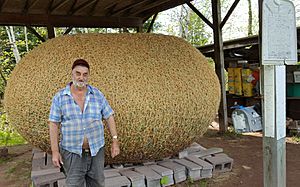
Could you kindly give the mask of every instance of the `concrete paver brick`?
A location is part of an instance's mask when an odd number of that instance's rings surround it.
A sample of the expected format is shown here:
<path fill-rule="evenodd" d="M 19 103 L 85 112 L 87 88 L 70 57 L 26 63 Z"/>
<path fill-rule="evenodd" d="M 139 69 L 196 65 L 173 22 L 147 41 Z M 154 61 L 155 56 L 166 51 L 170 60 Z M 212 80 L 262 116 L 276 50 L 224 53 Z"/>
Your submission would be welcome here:
<path fill-rule="evenodd" d="M 200 158 L 200 157 L 204 157 L 215 154 L 223 152 L 223 149 L 221 148 L 211 148 L 204 150 L 195 152 L 190 154 L 191 155 L 192 155 L 196 156 Z"/>
<path fill-rule="evenodd" d="M 173 172 L 174 171 L 170 169 L 159 165 L 150 165 L 149 167 L 152 169 L 160 175 L 162 176 L 161 183 L 163 187 L 165 186 L 169 186 L 174 184 Z"/>
<path fill-rule="evenodd" d="M 123 176 L 116 176 L 118 177 L 114 177 L 106 178 L 105 181 L 105 187 L 125 187 L 123 186 L 130 187 L 131 185 L 131 183 L 127 177 Z"/>
<path fill-rule="evenodd" d="M 135 171 L 144 175 L 146 179 L 146 186 L 149 187 L 160 187 L 161 185 L 160 186 L 160 181 L 162 177 L 157 173 L 147 166 L 140 166 L 142 167 L 138 167 L 134 169 Z"/>
<path fill-rule="evenodd" d="M 174 181 L 175 183 L 179 183 L 185 181 L 186 179 L 186 168 L 182 165 L 179 164 L 172 161 L 165 161 L 161 162 L 157 162 L 159 163 L 157 164 L 167 168 L 171 169 L 173 171 Z"/>
<path fill-rule="evenodd" d="M 186 167 L 187 171 L 187 176 L 193 180 L 196 181 L 196 180 L 200 180 L 201 178 L 201 172 L 202 166 L 200 166 L 192 162 L 185 159 L 174 159 L 173 161 Z"/>
<path fill-rule="evenodd" d="M 132 186 L 137 187 L 145 187 L 145 176 L 142 174 L 135 171 L 129 170 L 122 170 L 124 171 L 120 171 L 121 175 L 126 176 L 131 182 Z"/>
<path fill-rule="evenodd" d="M 111 170 L 104 170 L 104 177 L 106 178 L 108 178 L 120 176 L 122 175 L 115 169 Z"/>
<path fill-rule="evenodd" d="M 234 160 L 226 155 L 222 155 L 216 156 L 218 155 L 211 157 L 210 158 L 206 158 L 206 162 L 207 161 L 212 164 L 214 168 L 213 167 L 213 172 L 224 172 L 231 171 L 232 169 L 233 161 Z"/>
<path fill-rule="evenodd" d="M 186 159 L 195 163 L 198 165 L 202 166 L 201 174 L 201 178 L 211 178 L 212 176 L 213 165 L 195 156 L 191 155 L 191 156 L 186 157 Z"/>

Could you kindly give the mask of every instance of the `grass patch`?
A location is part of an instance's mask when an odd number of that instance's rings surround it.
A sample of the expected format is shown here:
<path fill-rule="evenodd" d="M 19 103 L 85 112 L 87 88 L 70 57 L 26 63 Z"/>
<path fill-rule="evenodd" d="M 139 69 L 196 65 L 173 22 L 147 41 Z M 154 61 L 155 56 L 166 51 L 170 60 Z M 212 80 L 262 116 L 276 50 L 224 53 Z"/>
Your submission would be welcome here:
<path fill-rule="evenodd" d="M 233 127 L 229 127 L 228 129 L 229 130 L 224 133 L 223 132 L 223 136 L 231 138 L 239 138 L 243 135 L 240 133 L 235 132 L 234 128 Z"/>
<path fill-rule="evenodd" d="M 11 158 L 1 158 L 0 156 L 0 165 L 3 163 L 7 162 L 11 160 Z"/>
<path fill-rule="evenodd" d="M 300 143 L 300 136 L 294 136 L 291 138 L 293 142 Z"/>
<path fill-rule="evenodd" d="M 4 172 L 7 174 L 11 174 L 15 173 L 17 167 L 15 166 L 10 167 L 7 171 Z"/>
<path fill-rule="evenodd" d="M 17 133 L 13 132 L 12 133 L 3 131 L 0 131 L 0 146 L 7 146 L 18 145 L 25 144 L 27 143 L 25 139 Z"/>

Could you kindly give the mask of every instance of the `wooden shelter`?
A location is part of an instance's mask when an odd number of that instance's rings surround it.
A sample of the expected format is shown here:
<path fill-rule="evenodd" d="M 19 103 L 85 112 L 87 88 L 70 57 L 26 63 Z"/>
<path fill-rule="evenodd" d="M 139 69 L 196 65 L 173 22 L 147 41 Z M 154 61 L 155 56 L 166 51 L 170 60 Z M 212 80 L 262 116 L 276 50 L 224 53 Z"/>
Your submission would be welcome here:
<path fill-rule="evenodd" d="M 212 6 L 212 13 L 213 21 L 212 23 L 189 2 L 192 0 L 106 0 L 21 0 L 0 0 L 0 25 L 21 25 L 25 26 L 42 41 L 46 40 L 36 32 L 32 26 L 43 26 L 48 28 L 48 38 L 55 37 L 54 27 L 69 27 L 65 33 L 66 34 L 71 31 L 73 27 L 95 27 L 118 28 L 126 27 L 127 28 L 137 28 L 138 32 L 142 30 L 143 23 L 154 15 L 150 28 L 153 24 L 157 13 L 186 3 L 201 19 L 213 29 L 214 33 L 214 44 L 216 71 L 221 84 L 222 93 L 219 113 L 220 125 L 220 130 L 225 132 L 227 128 L 227 114 L 224 70 L 223 45 L 221 29 L 228 19 L 240 0 L 235 0 L 225 17 L 221 20 L 220 0 L 211 0 Z"/>

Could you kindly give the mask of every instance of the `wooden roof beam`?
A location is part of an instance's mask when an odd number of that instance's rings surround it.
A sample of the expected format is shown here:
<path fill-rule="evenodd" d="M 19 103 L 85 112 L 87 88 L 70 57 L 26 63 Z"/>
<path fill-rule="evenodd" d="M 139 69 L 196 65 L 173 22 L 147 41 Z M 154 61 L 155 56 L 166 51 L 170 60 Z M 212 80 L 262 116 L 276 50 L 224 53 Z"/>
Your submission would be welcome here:
<path fill-rule="evenodd" d="M 55 5 L 54 6 L 54 7 L 51 6 L 49 10 L 51 11 L 49 11 L 50 13 L 50 14 L 54 12 L 56 10 L 63 6 L 70 1 L 68 0 L 63 0 L 61 1 Z"/>
<path fill-rule="evenodd" d="M 50 14 L 51 13 L 51 9 L 53 5 L 54 1 L 55 0 L 50 0 L 48 4 L 47 14 Z"/>
<path fill-rule="evenodd" d="M 221 28 L 223 28 L 223 27 L 227 21 L 234 10 L 240 1 L 241 0 L 235 0 L 231 7 L 230 8 L 226 15 L 222 21 L 220 25 Z"/>
<path fill-rule="evenodd" d="M 81 10 L 93 4 L 99 0 L 90 0 L 92 1 L 87 1 L 83 3 L 74 9 L 70 11 L 70 15 L 72 15 Z"/>
<path fill-rule="evenodd" d="M 186 2 L 186 3 L 199 17 L 208 25 L 212 28 L 213 28 L 213 24 L 200 12 L 197 10 L 195 6 L 193 6 L 190 2 Z"/>
<path fill-rule="evenodd" d="M 68 12 L 67 15 L 71 15 L 74 10 L 75 5 L 77 4 L 78 0 L 74 0 L 71 7 Z"/>
<path fill-rule="evenodd" d="M 138 7 L 137 6 L 138 10 L 133 10 L 132 13 L 133 11 L 133 15 L 138 15 L 143 12 L 148 10 L 151 9 L 158 7 L 163 4 L 166 3 L 170 2 L 170 0 L 161 0 L 159 1 L 150 1 L 150 4 L 147 5 L 142 7 Z"/>
<path fill-rule="evenodd" d="M 135 28 L 141 26 L 143 22 L 142 18 L 136 17 L 118 17 L 92 16 L 94 17 L 86 16 L 69 16 L 47 15 L 39 15 L 29 14 L 23 15 L 25 14 L 0 13 L 0 25 L 23 25 L 40 26 L 44 26 L 51 25 L 54 27 L 97 27 L 118 28 L 122 27 Z"/>
<path fill-rule="evenodd" d="M 142 0 L 144 1 L 140 1 L 136 3 L 137 2 L 133 3 L 132 3 L 126 6 L 125 7 L 118 10 L 112 12 L 111 16 L 116 16 L 122 14 L 122 13 L 127 11 L 137 6 L 139 6 L 143 4 L 149 0 Z"/>
<path fill-rule="evenodd" d="M 89 16 L 93 16 L 95 13 L 96 8 L 99 2 L 99 0 L 97 0 L 94 4 L 94 5 L 88 14 Z"/>
<path fill-rule="evenodd" d="M 1 13 L 4 6 L 5 8 L 6 3 L 7 5 L 8 0 L 1 0 L 0 3 L 0 11 Z"/>
<path fill-rule="evenodd" d="M 30 8 L 36 4 L 39 0 L 34 0 L 30 3 L 32 4 L 29 4 L 29 0 L 26 0 L 25 5 L 22 12 L 25 14 L 29 11 Z"/>
<path fill-rule="evenodd" d="M 138 16 L 145 17 L 152 16 L 154 12 L 155 13 L 160 12 L 183 4 L 192 0 L 184 0 L 170 1 L 163 0 L 165 1 L 158 1 L 160 2 L 155 4 L 151 4 L 147 7 L 143 8 L 142 9 L 138 11 L 133 14 L 134 16 Z"/>

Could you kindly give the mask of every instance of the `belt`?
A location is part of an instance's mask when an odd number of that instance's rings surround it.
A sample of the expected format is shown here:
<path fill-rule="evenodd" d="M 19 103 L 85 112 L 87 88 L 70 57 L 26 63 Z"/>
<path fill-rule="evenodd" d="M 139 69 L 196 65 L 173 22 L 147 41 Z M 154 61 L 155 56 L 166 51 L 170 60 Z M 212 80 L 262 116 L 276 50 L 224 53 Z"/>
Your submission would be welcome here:
<path fill-rule="evenodd" d="M 82 149 L 82 152 L 85 153 L 90 153 L 90 149 L 89 148 L 87 149 Z"/>

